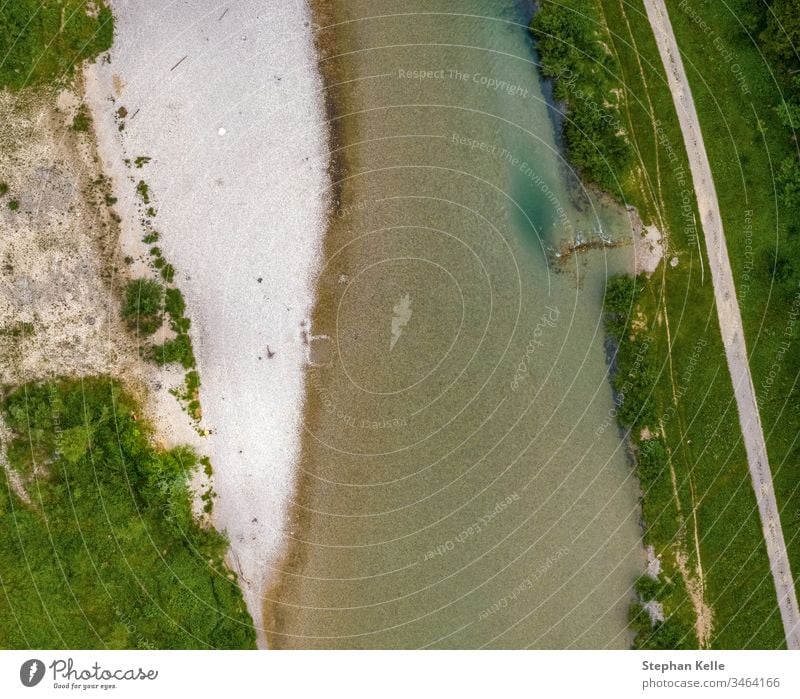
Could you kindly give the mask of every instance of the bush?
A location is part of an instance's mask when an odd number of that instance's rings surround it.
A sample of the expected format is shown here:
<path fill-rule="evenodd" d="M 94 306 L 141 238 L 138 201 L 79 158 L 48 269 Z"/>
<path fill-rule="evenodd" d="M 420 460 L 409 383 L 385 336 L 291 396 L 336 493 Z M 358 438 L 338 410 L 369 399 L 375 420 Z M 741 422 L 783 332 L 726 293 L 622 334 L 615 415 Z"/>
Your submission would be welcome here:
<path fill-rule="evenodd" d="M 637 650 L 688 650 L 693 648 L 692 641 L 694 637 L 693 631 L 673 617 L 669 617 L 662 622 L 652 624 L 647 610 L 640 604 L 633 604 L 629 616 L 629 622 L 632 629 L 635 633 L 633 648 Z"/>
<path fill-rule="evenodd" d="M 661 583 L 655 578 L 649 575 L 642 575 L 637 580 L 634 586 L 641 600 L 646 602 L 658 599 L 659 592 L 661 591 L 662 587 Z"/>
<path fill-rule="evenodd" d="M 22 386 L 3 399 L 2 411 L 12 436 L 7 445 L 9 463 L 27 485 L 33 501 L 27 506 L 9 488 L 5 469 L 0 468 L 0 511 L 14 515 L 0 519 L 0 640 L 4 648 L 254 648 L 255 635 L 239 589 L 222 560 L 228 543 L 216 531 L 200 528 L 191 515 L 187 476 L 199 462 L 194 452 L 186 446 L 164 451 L 154 447 L 150 428 L 140 419 L 141 408 L 113 381 L 101 377 Z M 34 460 L 38 468 L 35 481 L 28 479 Z"/>
<path fill-rule="evenodd" d="M 172 265 L 167 263 L 162 266 L 160 272 L 162 277 L 167 283 L 171 283 L 174 281 L 175 269 Z"/>
<path fill-rule="evenodd" d="M 155 362 L 161 365 L 173 363 L 180 363 L 185 369 L 191 369 L 195 367 L 196 363 L 190 338 L 187 334 L 179 334 L 177 337 L 151 349 L 150 356 Z"/>
<path fill-rule="evenodd" d="M 627 334 L 631 319 L 634 313 L 635 306 L 644 285 L 644 280 L 628 275 L 618 275 L 612 277 L 608 280 L 605 292 L 603 306 L 605 317 L 605 323 L 608 334 L 615 338 L 620 339 Z"/>
<path fill-rule="evenodd" d="M 570 161 L 580 170 L 585 179 L 595 182 L 611 193 L 618 194 L 619 185 L 634 163 L 632 148 L 625 135 L 619 110 L 614 105 L 618 102 L 617 91 L 625 88 L 618 79 L 620 71 L 615 59 L 603 48 L 612 44 L 611 38 L 605 29 L 596 0 L 544 0 L 530 26 L 541 56 L 540 69 L 544 77 L 554 79 L 554 96 L 565 106 L 565 117 L 562 128 L 564 140 Z"/>
<path fill-rule="evenodd" d="M 91 126 L 91 119 L 85 105 L 82 105 L 73 119 L 72 125 L 72 129 L 77 132 L 88 132 Z"/>
<path fill-rule="evenodd" d="M 172 328 L 176 333 L 181 334 L 187 333 L 190 327 L 190 319 L 185 316 L 185 300 L 180 290 L 176 288 L 171 288 L 166 290 L 166 298 L 165 307 L 170 316 L 170 324 Z"/>
<path fill-rule="evenodd" d="M 144 180 L 140 180 L 137 184 L 136 189 L 137 192 L 146 206 L 150 201 L 149 187 Z"/>
<path fill-rule="evenodd" d="M 637 461 L 639 478 L 644 487 L 648 487 L 654 483 L 662 475 L 668 464 L 668 457 L 666 448 L 661 439 L 649 439 L 640 441 L 638 448 L 638 457 Z"/>
<path fill-rule="evenodd" d="M 630 327 L 636 304 L 643 286 L 643 280 L 627 275 L 621 275 L 609 278 L 604 299 L 605 322 L 607 333 L 617 341 L 613 384 L 617 393 L 618 409 L 617 416 L 619 424 L 628 428 L 638 428 L 653 423 L 656 418 L 652 397 L 657 377 L 650 361 L 652 339 L 640 332 L 631 335 Z"/>
<path fill-rule="evenodd" d="M 129 327 L 134 328 L 145 334 L 153 334 L 162 324 L 162 311 L 164 292 L 162 285 L 155 281 L 142 278 L 131 280 L 126 288 L 122 314 L 128 323 Z"/>
<path fill-rule="evenodd" d="M 174 318 L 180 318 L 184 315 L 186 306 L 182 292 L 176 288 L 169 288 L 166 292 L 165 310 Z"/>

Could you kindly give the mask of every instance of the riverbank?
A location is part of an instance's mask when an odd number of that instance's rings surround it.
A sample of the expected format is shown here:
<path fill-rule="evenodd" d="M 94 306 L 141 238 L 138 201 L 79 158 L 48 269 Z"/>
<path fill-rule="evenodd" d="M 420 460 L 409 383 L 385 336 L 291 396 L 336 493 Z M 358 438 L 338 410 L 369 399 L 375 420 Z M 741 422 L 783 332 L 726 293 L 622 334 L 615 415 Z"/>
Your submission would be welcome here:
<path fill-rule="evenodd" d="M 625 89 L 619 104 L 621 117 L 636 158 L 630 170 L 612 173 L 626 201 L 638 207 L 645 222 L 656 224 L 666 240 L 668 264 L 663 265 L 627 300 L 629 332 L 611 332 L 622 339 L 618 359 L 624 358 L 627 370 L 615 380 L 629 389 L 618 413 L 639 455 L 646 542 L 652 546 L 662 565 L 658 584 L 642 587 L 639 597 L 646 606 L 655 596 L 672 628 L 663 636 L 639 607 L 633 617 L 638 647 L 698 645 L 705 647 L 752 648 L 780 647 L 783 641 L 759 522 L 717 321 L 707 260 L 701 241 L 688 164 L 674 108 L 652 32 L 643 13 L 625 10 L 617 2 L 596 2 L 598 27 L 610 37 L 605 42 L 619 68 L 619 82 Z M 704 65 L 708 56 L 704 42 L 697 43 L 696 65 Z M 748 136 L 736 146 L 750 149 Z M 723 188 L 739 180 L 725 176 Z M 741 229 L 742 217 L 728 229 Z M 736 101 L 733 91 L 719 93 Z M 560 3 L 552 3 L 556 12 L 564 11 Z M 718 104 L 717 92 L 707 98 Z M 722 75 L 709 83 L 718 86 Z M 730 114 L 741 113 L 731 104 Z M 726 163 L 736 160 L 730 151 Z M 739 205 L 747 198 L 738 193 Z"/>
<path fill-rule="evenodd" d="M 239 574 L 247 604 L 260 632 L 262 596 L 285 544 L 287 507 L 293 493 L 303 395 L 307 326 L 324 225 L 327 197 L 327 145 L 322 100 L 307 12 L 303 5 L 279 5 L 265 11 L 261 3 L 237 2 L 226 9 L 209 2 L 149 9 L 145 14 L 134 3 L 114 2 L 117 30 L 110 60 L 88 70 L 89 103 L 97 125 L 103 165 L 113 180 L 122 229 L 122 244 L 133 265 L 147 265 L 146 231 L 158 230 L 158 247 L 174 266 L 176 282 L 184 292 L 201 385 L 203 448 L 214 464 L 214 524 L 231 539 L 230 565 Z"/>

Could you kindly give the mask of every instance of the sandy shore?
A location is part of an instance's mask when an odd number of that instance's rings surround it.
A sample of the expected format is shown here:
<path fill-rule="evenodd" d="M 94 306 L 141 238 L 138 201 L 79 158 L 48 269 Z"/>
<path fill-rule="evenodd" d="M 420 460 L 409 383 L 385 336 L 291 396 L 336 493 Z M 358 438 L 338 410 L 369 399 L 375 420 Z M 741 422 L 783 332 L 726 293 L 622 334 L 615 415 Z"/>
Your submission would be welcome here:
<path fill-rule="evenodd" d="M 303 2 L 212 2 L 154 5 L 119 0 L 112 2 L 118 27 L 110 61 L 87 69 L 87 91 L 97 127 L 103 166 L 114 180 L 125 250 L 137 251 L 144 226 L 134 187 L 140 179 L 147 183 L 157 214 L 151 223 L 161 234 L 159 245 L 177 270 L 176 281 L 186 296 L 202 383 L 203 425 L 212 432 L 205 442 L 215 469 L 215 522 L 231 538 L 231 565 L 239 569 L 243 591 L 263 644 L 261 610 L 263 594 L 284 549 L 285 523 L 294 486 L 304 391 L 305 324 L 313 303 L 314 283 L 324 233 L 328 176 L 324 107 L 307 8 Z M 140 168 L 132 164 L 140 155 L 152 159 Z"/>

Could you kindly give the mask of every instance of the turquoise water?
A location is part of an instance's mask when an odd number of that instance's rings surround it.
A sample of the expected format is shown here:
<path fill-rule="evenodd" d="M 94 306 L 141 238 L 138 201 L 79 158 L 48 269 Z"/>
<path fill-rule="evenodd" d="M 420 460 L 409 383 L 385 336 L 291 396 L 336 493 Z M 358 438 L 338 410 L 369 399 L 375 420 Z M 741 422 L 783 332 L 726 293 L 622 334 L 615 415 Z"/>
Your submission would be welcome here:
<path fill-rule="evenodd" d="M 331 363 L 309 369 L 301 484 L 292 527 L 294 537 L 281 581 L 264 608 L 273 647 L 627 647 L 626 617 L 633 582 L 644 567 L 639 538 L 636 486 L 610 413 L 613 407 L 603 349 L 601 302 L 605 278 L 629 264 L 628 251 L 598 251 L 553 268 L 547 250 L 577 236 L 602 230 L 621 238 L 630 234 L 623 215 L 588 198 L 571 175 L 556 144 L 527 29 L 527 10 L 513 2 L 381 2 L 343 2 L 334 28 L 321 33 L 336 119 L 340 191 L 332 220 L 312 326 L 313 334 L 330 338 Z"/>

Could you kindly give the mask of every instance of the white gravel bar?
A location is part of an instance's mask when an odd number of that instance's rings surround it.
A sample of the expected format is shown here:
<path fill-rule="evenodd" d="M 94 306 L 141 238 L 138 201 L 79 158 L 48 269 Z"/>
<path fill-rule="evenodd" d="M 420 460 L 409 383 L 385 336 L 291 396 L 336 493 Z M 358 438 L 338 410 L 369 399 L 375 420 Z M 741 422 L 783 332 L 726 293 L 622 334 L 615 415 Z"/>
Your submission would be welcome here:
<path fill-rule="evenodd" d="M 134 188 L 140 178 L 148 184 L 157 214 L 152 225 L 162 234 L 158 244 L 177 271 L 175 280 L 186 296 L 202 384 L 203 425 L 212 431 L 204 442 L 215 468 L 215 523 L 231 538 L 231 563 L 240 570 L 246 600 L 263 644 L 262 599 L 284 548 L 289 507 L 294 490 L 302 416 L 306 355 L 303 324 L 310 313 L 323 240 L 328 197 L 328 152 L 322 84 L 313 41 L 310 12 L 305 3 L 292 0 L 163 2 L 115 0 L 116 34 L 109 61 L 87 69 L 87 93 L 95 118 L 104 168 L 113 176 L 123 223 L 123 245 L 135 246 L 143 231 Z M 140 168 L 122 163 L 141 156 L 152 158 Z M 121 106 L 128 112 L 120 132 L 117 113 Z"/>

